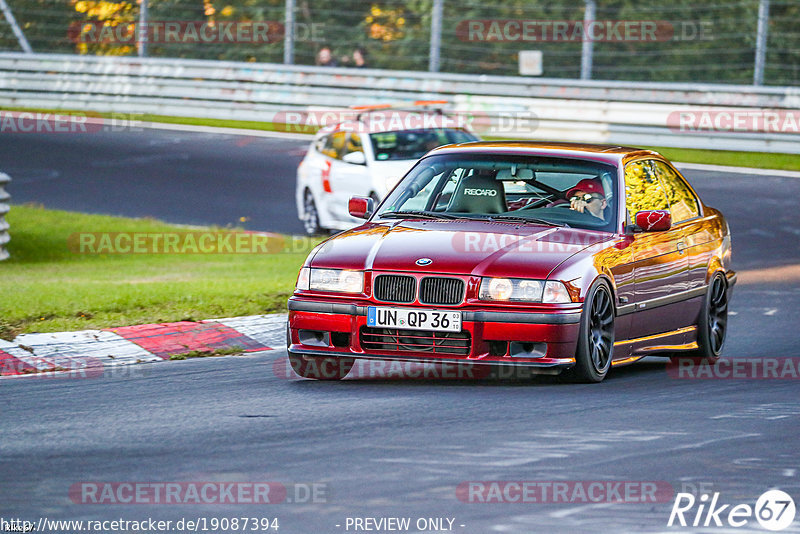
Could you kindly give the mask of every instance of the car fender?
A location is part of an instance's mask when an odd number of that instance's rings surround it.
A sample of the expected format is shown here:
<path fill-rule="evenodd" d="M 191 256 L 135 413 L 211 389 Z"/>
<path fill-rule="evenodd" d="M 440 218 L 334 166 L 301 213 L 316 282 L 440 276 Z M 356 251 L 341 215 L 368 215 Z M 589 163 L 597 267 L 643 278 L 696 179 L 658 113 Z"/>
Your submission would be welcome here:
<path fill-rule="evenodd" d="M 607 251 L 611 250 L 616 251 L 616 255 L 620 254 L 620 250 L 612 245 L 613 237 L 609 236 L 606 240 L 590 245 L 577 252 L 566 259 L 549 273 L 548 280 L 558 280 L 568 283 L 571 294 L 577 290 L 579 297 L 579 301 L 583 302 L 589 289 L 598 277 L 604 277 L 608 282 L 616 299 L 617 285 L 615 277 L 611 269 L 611 254 Z"/>

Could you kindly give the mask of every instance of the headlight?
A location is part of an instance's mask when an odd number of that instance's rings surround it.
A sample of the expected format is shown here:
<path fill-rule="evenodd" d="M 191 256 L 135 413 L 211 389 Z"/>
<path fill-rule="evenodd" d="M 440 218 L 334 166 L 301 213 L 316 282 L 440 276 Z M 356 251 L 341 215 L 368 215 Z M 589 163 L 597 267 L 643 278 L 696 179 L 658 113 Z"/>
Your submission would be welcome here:
<path fill-rule="evenodd" d="M 309 290 L 349 293 L 363 293 L 364 273 L 360 271 L 326 269 L 310 268 Z"/>
<path fill-rule="evenodd" d="M 480 300 L 555 303 L 570 303 L 571 299 L 567 290 L 563 283 L 556 281 L 547 281 L 520 279 L 492 278 L 482 278 L 479 294 Z"/>
<path fill-rule="evenodd" d="M 568 303 L 572 301 L 566 286 L 562 282 L 556 281 L 547 281 L 544 288 L 542 302 L 547 303 Z"/>
<path fill-rule="evenodd" d="M 541 302 L 544 282 L 536 280 L 516 279 L 494 278 L 483 278 L 481 284 L 479 294 L 479 298 L 483 300 L 504 301 L 518 301 Z"/>

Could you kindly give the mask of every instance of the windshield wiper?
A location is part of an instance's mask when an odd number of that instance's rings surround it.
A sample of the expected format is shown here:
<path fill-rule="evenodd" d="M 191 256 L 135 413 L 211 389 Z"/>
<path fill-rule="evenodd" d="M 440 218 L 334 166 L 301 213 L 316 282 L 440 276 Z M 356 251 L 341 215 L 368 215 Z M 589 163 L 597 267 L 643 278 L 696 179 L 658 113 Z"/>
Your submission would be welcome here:
<path fill-rule="evenodd" d="M 385 218 L 404 218 L 413 217 L 429 219 L 452 219 L 459 218 L 452 215 L 436 212 L 409 210 L 401 210 L 399 211 L 391 211 L 380 214 L 380 217 Z"/>
<path fill-rule="evenodd" d="M 549 226 L 562 227 L 569 228 L 570 226 L 565 223 L 558 223 L 542 219 L 536 218 L 530 218 L 517 216 L 507 215 L 488 216 L 488 220 L 500 220 L 518 222 L 529 223 L 544 224 Z"/>

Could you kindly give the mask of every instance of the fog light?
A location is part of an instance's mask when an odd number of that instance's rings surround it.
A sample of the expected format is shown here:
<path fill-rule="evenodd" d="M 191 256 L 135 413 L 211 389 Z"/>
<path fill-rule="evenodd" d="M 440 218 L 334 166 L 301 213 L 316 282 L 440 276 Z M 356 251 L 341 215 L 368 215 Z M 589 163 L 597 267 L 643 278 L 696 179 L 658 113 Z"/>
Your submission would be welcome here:
<path fill-rule="evenodd" d="M 521 358 L 541 358 L 545 356 L 547 351 L 547 344 L 543 342 L 510 342 L 510 357 Z"/>
<path fill-rule="evenodd" d="M 304 345 L 320 347 L 330 347 L 330 336 L 329 332 L 309 330 L 301 330 L 298 331 L 299 342 Z"/>

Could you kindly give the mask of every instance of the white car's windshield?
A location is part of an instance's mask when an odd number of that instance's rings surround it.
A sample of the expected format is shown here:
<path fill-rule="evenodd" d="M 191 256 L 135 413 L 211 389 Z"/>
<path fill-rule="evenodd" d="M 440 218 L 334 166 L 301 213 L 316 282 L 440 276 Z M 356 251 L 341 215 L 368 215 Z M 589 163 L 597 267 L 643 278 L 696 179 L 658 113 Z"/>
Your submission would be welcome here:
<path fill-rule="evenodd" d="M 416 165 L 385 201 L 378 215 L 381 218 L 419 217 L 432 218 L 480 218 L 551 224 L 590 229 L 613 231 L 616 226 L 616 208 L 615 187 L 617 181 L 616 166 L 577 159 L 510 155 L 450 155 L 429 156 Z"/>
<path fill-rule="evenodd" d="M 478 141 L 477 137 L 465 130 L 459 129 L 438 128 L 434 129 L 419 129 L 376 133 L 370 134 L 376 161 L 392 160 L 416 160 L 432 149 L 444 145 Z"/>

